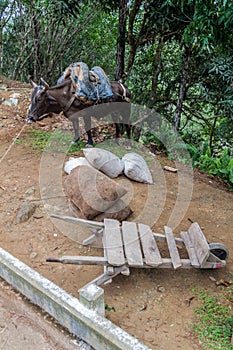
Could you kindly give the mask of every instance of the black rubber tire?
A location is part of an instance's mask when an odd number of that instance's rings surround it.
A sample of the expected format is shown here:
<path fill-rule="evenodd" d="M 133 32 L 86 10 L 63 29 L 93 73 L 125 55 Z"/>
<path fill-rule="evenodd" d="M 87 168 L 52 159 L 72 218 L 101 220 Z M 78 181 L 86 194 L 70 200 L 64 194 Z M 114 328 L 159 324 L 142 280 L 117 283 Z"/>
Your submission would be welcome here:
<path fill-rule="evenodd" d="M 221 260 L 225 260 L 226 261 L 228 259 L 229 253 L 228 249 L 223 244 L 219 243 L 209 243 L 210 252 Z"/>

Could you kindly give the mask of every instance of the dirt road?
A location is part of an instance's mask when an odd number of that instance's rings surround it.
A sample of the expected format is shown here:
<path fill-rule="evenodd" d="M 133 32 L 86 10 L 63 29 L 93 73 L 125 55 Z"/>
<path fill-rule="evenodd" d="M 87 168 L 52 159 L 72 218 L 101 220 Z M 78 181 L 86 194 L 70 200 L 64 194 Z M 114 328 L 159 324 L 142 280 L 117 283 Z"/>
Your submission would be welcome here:
<path fill-rule="evenodd" d="M 14 290 L 4 281 L 0 278 L 0 349 L 3 350 L 66 350 L 89 350 L 92 348 L 75 338 L 57 324 L 50 316 L 34 305 L 33 305 L 19 293 Z"/>
<path fill-rule="evenodd" d="M 217 287 L 213 280 L 233 278 L 233 243 L 232 238 L 233 216 L 233 195 L 219 180 L 196 171 L 194 176 L 192 197 L 187 206 L 187 211 L 175 231 L 176 235 L 182 230 L 187 230 L 191 221 L 198 221 L 208 241 L 221 243 L 228 247 L 230 256 L 225 269 L 207 271 L 193 270 L 180 270 L 176 271 L 157 269 L 147 271 L 134 269 L 128 277 L 120 275 L 110 284 L 105 286 L 105 301 L 111 311 L 107 312 L 109 319 L 152 349 L 193 350 L 201 350 L 202 346 L 192 333 L 191 327 L 195 309 L 200 303 L 194 291 L 205 290 L 214 295 L 221 293 L 221 287 Z M 0 218 L 1 222 L 0 233 L 0 245 L 10 253 L 77 298 L 77 290 L 102 273 L 102 267 L 62 265 L 46 263 L 46 258 L 50 256 L 59 257 L 63 255 L 102 255 L 101 249 L 80 246 L 81 238 L 72 226 L 70 235 L 48 217 L 46 205 L 41 199 L 39 171 L 40 169 L 41 155 L 26 142 L 16 143 L 12 141 L 25 124 L 26 113 L 29 103 L 30 90 L 15 90 L 20 94 L 18 106 L 10 107 L 1 105 L 0 128 L 0 156 L 5 155 L 0 164 Z M 1 301 L 3 318 L 8 320 L 9 326 L 0 318 L 0 332 L 2 349 L 12 350 L 18 343 L 10 343 L 17 336 L 27 345 L 30 339 L 35 339 L 35 345 L 28 347 L 35 349 L 39 341 L 48 342 L 44 349 L 62 349 L 62 341 L 55 346 L 57 339 L 57 330 L 47 324 L 50 336 L 44 330 L 37 315 L 31 317 L 31 311 L 24 312 L 19 306 L 19 315 L 15 315 L 11 310 L 16 308 L 18 297 L 9 300 L 10 291 L 5 290 Z M 153 226 L 153 231 L 161 233 L 168 221 L 176 200 L 176 195 L 178 190 L 176 174 L 166 172 L 164 176 L 166 183 L 166 196 L 163 210 Z M 134 212 L 130 220 L 136 220 L 140 214 L 141 209 L 147 195 L 147 187 L 141 184 L 132 184 L 134 195 L 131 205 Z M 18 212 L 25 201 L 26 196 L 31 196 L 32 201 L 38 205 L 34 215 L 26 222 L 16 225 L 15 220 Z M 150 210 L 144 211 L 143 222 L 149 225 L 158 208 L 162 189 L 155 177 L 154 202 L 150 204 Z M 62 121 L 53 117 L 36 125 L 38 129 L 46 131 L 54 128 Z M 156 155 L 160 164 L 173 165 L 171 161 L 161 155 Z M 29 335 L 16 324 L 16 320 L 24 323 Z M 16 88 L 22 85 L 16 82 L 7 81 L 8 85 Z M 14 92 L 10 90 L 1 95 L 7 99 Z M 20 137 L 26 140 L 28 127 L 25 128 Z M 8 337 L 12 331 L 15 337 Z M 73 346 L 69 339 L 67 343 Z M 39 328 L 34 327 L 38 324 Z"/>

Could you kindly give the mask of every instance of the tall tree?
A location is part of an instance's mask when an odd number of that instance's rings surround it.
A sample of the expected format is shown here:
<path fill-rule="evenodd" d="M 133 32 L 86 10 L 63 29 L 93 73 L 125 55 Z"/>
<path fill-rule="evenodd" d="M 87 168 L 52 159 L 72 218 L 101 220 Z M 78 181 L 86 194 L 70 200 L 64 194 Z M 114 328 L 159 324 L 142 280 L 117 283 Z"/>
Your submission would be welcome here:
<path fill-rule="evenodd" d="M 3 46 L 3 32 L 4 28 L 7 24 L 11 18 L 12 15 L 14 11 L 16 1 L 14 0 L 10 1 L 4 0 L 2 0 L 0 4 L 0 74 L 2 74 L 3 66 L 4 51 Z"/>
<path fill-rule="evenodd" d="M 127 31 L 126 29 L 127 23 L 128 10 L 127 5 L 128 0 L 120 0 L 119 7 L 118 31 L 117 47 L 116 60 L 116 68 L 115 79 L 118 80 L 124 78 L 125 60 L 125 55 L 126 37 Z"/>

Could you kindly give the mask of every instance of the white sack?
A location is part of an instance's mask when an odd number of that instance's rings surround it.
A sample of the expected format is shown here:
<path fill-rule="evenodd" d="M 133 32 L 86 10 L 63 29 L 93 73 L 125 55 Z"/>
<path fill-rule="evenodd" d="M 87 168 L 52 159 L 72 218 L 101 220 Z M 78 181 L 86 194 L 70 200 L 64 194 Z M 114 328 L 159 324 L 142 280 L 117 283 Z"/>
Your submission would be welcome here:
<path fill-rule="evenodd" d="M 71 170 L 76 167 L 80 165 L 89 165 L 89 164 L 85 158 L 83 157 L 76 158 L 70 157 L 68 161 L 65 163 L 64 170 L 67 174 L 70 174 Z"/>
<path fill-rule="evenodd" d="M 86 148 L 88 149 L 83 149 L 83 150 L 85 157 L 90 164 L 94 167 L 102 172 L 111 178 L 115 178 L 117 177 L 123 172 L 124 168 L 124 162 L 118 157 L 111 152 L 103 149 L 97 148 Z"/>
<path fill-rule="evenodd" d="M 148 167 L 143 157 L 136 153 L 132 152 L 124 155 L 125 156 L 121 159 L 123 160 L 125 165 L 124 168 L 124 174 L 129 178 L 132 180 L 139 182 L 145 183 L 152 184 L 153 182 L 152 176 Z"/>

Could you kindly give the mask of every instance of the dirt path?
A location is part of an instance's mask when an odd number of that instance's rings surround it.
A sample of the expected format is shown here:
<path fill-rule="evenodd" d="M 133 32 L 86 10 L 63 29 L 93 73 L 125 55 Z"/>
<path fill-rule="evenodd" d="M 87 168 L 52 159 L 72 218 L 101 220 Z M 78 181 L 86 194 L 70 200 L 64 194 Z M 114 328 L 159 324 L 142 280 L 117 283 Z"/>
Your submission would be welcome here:
<path fill-rule="evenodd" d="M 74 338 L 58 325 L 50 316 L 33 305 L 21 295 L 14 290 L 4 281 L 0 279 L 0 350 L 26 350 L 30 349 L 39 350 L 66 350 L 90 350 L 90 347 L 83 344 L 78 345 L 79 341 Z"/>
<path fill-rule="evenodd" d="M 193 182 L 194 187 L 191 202 L 187 204 L 187 210 L 180 224 L 175 228 L 175 234 L 188 228 L 191 220 L 199 223 L 209 242 L 221 242 L 229 248 L 230 255 L 226 268 L 219 270 L 202 271 L 198 270 L 182 270 L 174 271 L 161 269 L 145 270 L 132 270 L 129 277 L 121 275 L 115 278 L 111 284 L 104 286 L 106 304 L 116 310 L 107 312 L 109 318 L 115 323 L 153 349 L 166 349 L 197 350 L 201 349 L 201 345 L 191 332 L 191 324 L 194 316 L 193 312 L 199 303 L 193 290 L 204 289 L 214 294 L 219 292 L 218 288 L 210 278 L 223 279 L 233 275 L 233 243 L 232 239 L 233 215 L 233 193 L 228 191 L 219 181 L 200 173 L 196 172 Z M 12 141 L 24 126 L 21 136 L 25 135 L 28 127 L 24 127 L 26 111 L 29 104 L 29 90 L 17 91 L 20 95 L 19 100 L 19 105 L 15 107 L 1 106 L 0 123 L 0 180 L 0 246 L 76 297 L 78 289 L 103 272 L 101 267 L 63 265 L 46 263 L 46 257 L 51 256 L 58 257 L 64 255 L 102 255 L 102 249 L 82 247 L 80 243 L 85 233 L 72 226 L 63 226 L 50 219 L 48 215 L 50 205 L 55 206 L 51 201 L 41 201 L 41 192 L 39 171 L 41 167 L 41 155 L 25 143 L 12 144 Z M 167 172 L 163 174 L 166 182 L 166 195 L 162 209 L 158 205 L 163 184 L 158 181 L 153 186 L 152 200 L 149 204 L 149 209 L 141 217 L 144 222 L 152 226 L 155 232 L 162 232 L 163 226 L 167 224 L 176 200 L 177 188 L 177 175 Z M 133 184 L 134 197 L 132 200 L 133 216 L 129 219 L 138 221 L 143 204 L 148 197 L 148 190 L 147 185 Z M 16 225 L 15 221 L 18 211 L 22 206 L 26 199 L 37 204 L 36 213 L 27 221 Z M 48 130 L 57 124 L 53 118 L 43 121 L 38 127 L 44 130 Z M 157 154 L 157 160 L 162 164 L 173 165 L 167 159 Z M 5 98 L 11 96 L 15 91 L 6 91 L 0 94 Z M 62 212 L 68 211 L 63 201 L 60 208 Z M 155 220 L 153 215 L 157 215 L 158 210 L 162 210 L 159 218 Z M 17 83 L 7 82 L 17 87 Z M 57 206 L 61 205 L 58 199 Z"/>

